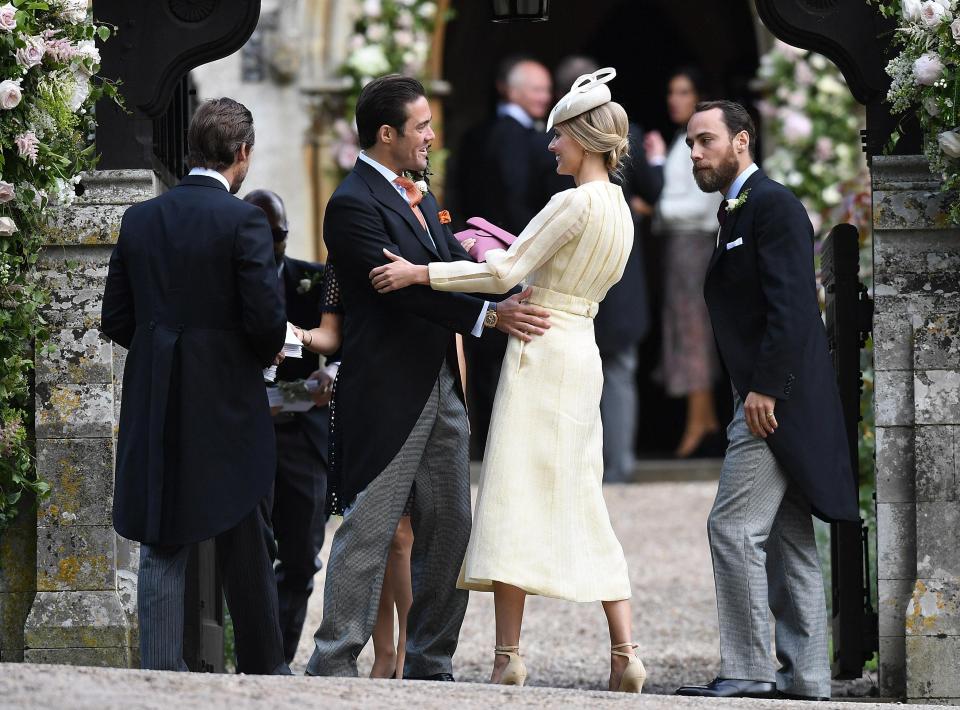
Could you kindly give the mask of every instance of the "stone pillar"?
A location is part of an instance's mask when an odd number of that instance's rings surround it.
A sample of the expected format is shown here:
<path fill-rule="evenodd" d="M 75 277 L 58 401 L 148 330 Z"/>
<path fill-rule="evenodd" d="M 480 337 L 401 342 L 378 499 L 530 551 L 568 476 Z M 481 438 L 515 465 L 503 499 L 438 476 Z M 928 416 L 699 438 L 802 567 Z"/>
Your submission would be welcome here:
<path fill-rule="evenodd" d="M 946 224 L 939 184 L 920 157 L 874 157 L 872 169 L 875 254 L 875 314 L 874 327 L 880 662 L 881 694 L 928 702 L 960 702 L 960 527 L 960 322 L 960 230 Z"/>
<path fill-rule="evenodd" d="M 0 534 L 0 663 L 22 661 L 24 644 L 24 624 L 36 593 L 36 531 L 33 496 L 25 496 L 20 502 L 18 515 L 10 526 Z"/>
<path fill-rule="evenodd" d="M 25 661 L 126 667 L 136 663 L 135 596 L 130 580 L 136 575 L 136 547 L 116 536 L 111 519 L 116 426 L 118 420 L 122 353 L 99 333 L 101 303 L 110 254 L 126 207 L 156 194 L 152 171 L 100 171 L 84 176 L 85 192 L 72 207 L 61 211 L 47 236 L 37 271 L 52 291 L 52 301 L 42 314 L 50 325 L 52 346 L 36 353 L 36 407 L 37 465 L 40 476 L 51 484 L 53 494 L 39 506 L 37 514 L 36 596 L 25 626 Z"/>

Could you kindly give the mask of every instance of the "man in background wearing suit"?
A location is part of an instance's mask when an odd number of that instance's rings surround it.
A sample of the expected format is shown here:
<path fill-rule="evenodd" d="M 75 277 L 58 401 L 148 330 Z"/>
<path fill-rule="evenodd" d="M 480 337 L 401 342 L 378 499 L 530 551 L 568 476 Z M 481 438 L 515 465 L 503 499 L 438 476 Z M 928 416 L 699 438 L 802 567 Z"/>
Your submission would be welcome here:
<path fill-rule="evenodd" d="M 327 388 L 320 405 L 303 412 L 281 412 L 274 415 L 274 427 L 277 444 L 276 479 L 272 494 L 265 499 L 266 516 L 273 526 L 269 542 L 275 563 L 280 619 L 286 662 L 292 662 L 300 639 L 315 574 L 320 569 L 319 556 L 324 540 L 326 517 L 327 464 L 329 429 L 329 392 Z M 283 200 L 270 190 L 255 190 L 245 196 L 243 200 L 263 210 L 271 227 L 275 260 L 280 282 L 280 295 L 285 307 L 287 321 L 311 330 L 320 324 L 323 265 L 295 259 L 286 255 L 288 221 Z M 319 369 L 319 356 L 304 347 L 302 358 L 288 358 L 278 368 L 276 381 L 287 382 L 309 379 Z M 328 384 L 335 378 L 337 365 L 331 364 L 316 376 Z"/>
<path fill-rule="evenodd" d="M 279 294 L 269 226 L 262 210 L 234 198 L 248 171 L 254 140 L 253 115 L 238 102 L 225 98 L 204 103 L 192 118 L 188 134 L 190 175 L 167 193 L 127 209 L 109 267 L 102 309 L 102 332 L 127 350 L 117 448 L 113 518 L 117 533 L 142 544 L 138 581 L 138 610 L 142 669 L 186 670 L 183 654 L 185 572 L 191 544 L 214 537 L 227 605 L 235 625 L 238 673 L 287 674 L 278 619 L 276 587 L 259 503 L 273 486 L 276 456 L 273 427 L 264 390 L 262 368 L 278 360 L 287 328 Z"/>
<path fill-rule="evenodd" d="M 744 107 L 729 100 L 699 103 L 687 127 L 695 180 L 703 192 L 721 192 L 727 199 L 719 208 L 717 245 L 707 270 L 704 292 L 720 356 L 733 385 L 735 414 L 727 432 L 729 442 L 708 527 L 718 603 L 721 661 L 719 676 L 705 686 L 679 687 L 679 695 L 714 697 L 771 697 L 776 695 L 807 700 L 829 699 L 830 685 L 825 598 L 811 512 L 826 520 L 859 520 L 859 512 L 838 391 L 816 293 L 812 227 L 803 205 L 787 188 L 766 177 L 753 161 L 757 133 Z M 769 612 L 773 612 L 778 670 L 770 656 Z"/>
<path fill-rule="evenodd" d="M 498 68 L 497 91 L 500 98 L 494 120 L 478 126 L 466 133 L 456 156 L 456 193 L 463 219 L 481 216 L 517 236 L 556 192 L 568 186 L 557 188 L 555 156 L 547 150 L 549 139 L 540 125 L 551 107 L 552 86 L 550 73 L 541 63 L 527 56 L 512 56 L 503 60 Z M 492 333 L 481 339 L 465 339 L 471 422 L 476 447 L 474 454 L 478 457 L 483 453 L 502 361 L 506 346 L 506 335 Z"/>
<path fill-rule="evenodd" d="M 548 327 L 543 309 L 521 303 L 521 293 L 494 305 L 472 295 L 444 293 L 417 286 L 380 296 L 370 284 L 369 271 L 386 263 L 385 249 L 418 264 L 470 259 L 441 218 L 438 203 L 429 191 L 424 194 L 402 173 L 424 171 L 433 137 L 431 110 L 422 85 L 411 78 L 391 74 L 366 84 L 358 99 L 356 114 L 362 155 L 331 198 L 325 211 L 324 234 L 337 274 L 347 318 L 344 330 L 343 361 L 337 384 L 332 470 L 335 487 L 334 507 L 344 508 L 344 519 L 333 540 L 324 593 L 324 616 L 315 636 L 316 648 L 306 670 L 309 675 L 357 676 L 356 658 L 371 636 L 379 602 L 390 542 L 413 489 L 411 516 L 414 538 L 411 560 L 413 602 L 409 614 L 404 676 L 409 679 L 452 681 L 452 661 L 467 603 L 467 592 L 456 587 L 471 527 L 467 418 L 460 383 L 454 333 L 479 337 L 486 328 L 499 328 L 526 341 Z"/>
<path fill-rule="evenodd" d="M 666 145 L 658 132 L 645 133 L 638 124 L 631 123 L 629 131 L 630 154 L 623 167 L 620 183 L 634 220 L 634 243 L 622 277 L 609 291 L 599 307 L 594 323 L 596 339 L 602 362 L 603 386 L 600 406 L 603 429 L 604 481 L 612 483 L 629 481 L 634 474 L 635 444 L 639 406 L 637 390 L 638 349 L 651 327 L 644 240 L 649 231 L 649 217 L 664 185 L 663 165 L 666 159 Z M 580 76 L 597 71 L 601 67 L 593 58 L 573 55 L 562 61 L 555 70 L 555 84 L 558 101 Z M 575 187 L 570 176 L 555 176 L 553 192 Z"/>

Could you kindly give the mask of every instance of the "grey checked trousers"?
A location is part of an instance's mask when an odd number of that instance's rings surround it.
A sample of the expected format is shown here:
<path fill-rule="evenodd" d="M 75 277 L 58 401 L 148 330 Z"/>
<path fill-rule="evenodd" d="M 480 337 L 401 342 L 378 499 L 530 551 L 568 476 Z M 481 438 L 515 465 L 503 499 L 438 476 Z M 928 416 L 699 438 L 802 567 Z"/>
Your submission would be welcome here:
<path fill-rule="evenodd" d="M 826 604 L 809 503 L 784 472 L 765 441 L 750 434 L 744 415 L 743 404 L 734 392 L 735 415 L 727 430 L 729 443 L 722 469 L 716 499 L 707 524 L 714 570 L 719 620 L 721 661 L 719 677 L 774 682 L 781 691 L 798 695 L 830 697 L 830 674 L 827 643 Z M 775 618 L 775 646 L 780 669 L 775 671 L 770 652 L 769 612 Z"/>
<path fill-rule="evenodd" d="M 413 602 L 409 615 L 404 677 L 420 677 L 452 672 L 452 662 L 468 600 L 468 593 L 455 587 L 471 530 L 467 414 L 456 390 L 454 377 L 445 361 L 428 400 L 408 438 L 394 458 L 345 513 L 344 518 L 333 539 L 325 584 L 323 618 L 314 638 L 316 647 L 307 667 L 307 675 L 356 676 L 358 655 L 370 638 L 376 619 L 389 547 L 414 482 L 416 484 L 412 520 L 414 539 L 411 562 Z"/>

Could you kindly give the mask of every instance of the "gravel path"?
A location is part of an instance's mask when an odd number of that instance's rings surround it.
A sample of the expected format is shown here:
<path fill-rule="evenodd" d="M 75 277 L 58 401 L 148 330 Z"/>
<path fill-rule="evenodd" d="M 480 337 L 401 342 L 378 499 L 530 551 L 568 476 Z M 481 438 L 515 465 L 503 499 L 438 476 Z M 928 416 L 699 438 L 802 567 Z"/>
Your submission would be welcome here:
<path fill-rule="evenodd" d="M 530 676 L 528 688 L 512 689 L 486 685 L 494 643 L 492 594 L 472 593 L 454 663 L 458 684 L 341 679 L 252 677 L 7 664 L 0 664 L 0 708 L 121 708 L 129 710 L 171 707 L 244 709 L 268 705 L 273 709 L 315 707 L 361 707 L 478 708 L 508 703 L 517 707 L 638 707 L 656 710 L 695 708 L 810 708 L 808 703 L 777 701 L 722 701 L 681 698 L 669 694 L 682 682 L 705 682 L 714 676 L 719 665 L 714 592 L 705 525 L 717 483 L 707 482 L 666 482 L 608 486 L 605 491 L 611 517 L 626 554 L 632 581 L 635 636 L 649 674 L 642 698 L 602 692 L 609 671 L 607 631 L 600 604 L 578 604 L 534 597 L 528 599 L 522 646 Z M 318 574 L 304 633 L 293 667 L 300 675 L 312 650 L 312 634 L 321 617 L 324 573 Z M 835 684 L 834 695 L 868 695 L 872 684 L 869 678 L 853 683 Z M 368 673 L 373 658 L 369 644 L 360 657 L 361 674 Z M 331 522 L 324 553 L 326 559 L 336 523 Z M 864 702 L 856 707 L 880 709 L 887 706 Z M 833 701 L 814 707 L 843 707 Z"/>
<path fill-rule="evenodd" d="M 240 676 L 14 664 L 0 664 L 0 708 L 22 710 L 65 708 L 72 710 L 159 710 L 163 709 L 248 710 L 267 708 L 271 710 L 304 710 L 308 708 L 395 708 L 414 707 L 418 710 L 477 709 L 504 706 L 515 708 L 640 708 L 644 710 L 802 710 L 845 707 L 842 702 L 814 703 L 764 700 L 716 700 L 645 694 L 640 697 L 616 693 L 543 688 L 507 688 L 483 684 L 289 677 Z M 856 705 L 857 710 L 885 710 L 889 705 L 866 703 Z M 927 710 L 941 706 L 898 706 Z"/>

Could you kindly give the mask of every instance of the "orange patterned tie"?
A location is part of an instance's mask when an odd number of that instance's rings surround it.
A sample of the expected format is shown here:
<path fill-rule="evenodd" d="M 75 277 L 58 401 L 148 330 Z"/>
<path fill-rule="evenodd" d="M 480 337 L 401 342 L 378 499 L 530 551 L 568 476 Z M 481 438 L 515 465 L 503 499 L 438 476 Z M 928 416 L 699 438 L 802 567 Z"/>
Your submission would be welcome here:
<path fill-rule="evenodd" d="M 412 180 L 401 176 L 394 179 L 394 184 L 402 187 L 407 196 L 407 199 L 411 208 L 424 229 L 428 229 L 426 222 L 418 205 L 422 199 L 423 195 Z"/>

